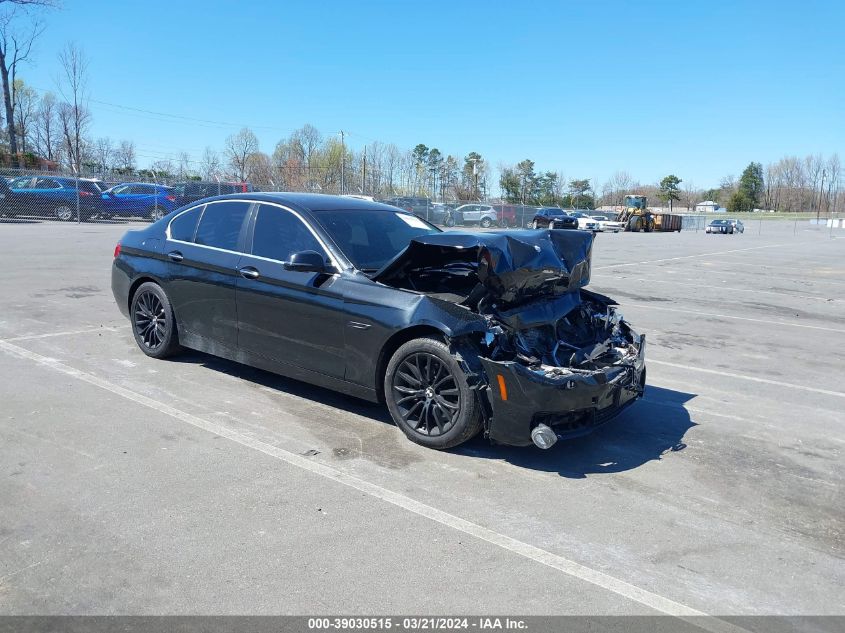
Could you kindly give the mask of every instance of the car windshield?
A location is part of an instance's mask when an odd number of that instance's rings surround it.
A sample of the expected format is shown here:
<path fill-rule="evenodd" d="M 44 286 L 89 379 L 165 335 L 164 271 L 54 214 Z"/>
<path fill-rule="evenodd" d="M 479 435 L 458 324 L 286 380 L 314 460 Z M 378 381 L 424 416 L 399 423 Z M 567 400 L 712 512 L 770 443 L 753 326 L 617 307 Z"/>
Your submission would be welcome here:
<path fill-rule="evenodd" d="M 411 240 L 416 237 L 440 232 L 440 230 L 414 215 L 375 209 L 356 209 L 354 210 L 313 210 L 312 213 L 320 224 L 356 268 L 365 272 L 376 272 L 407 247 Z"/>
<path fill-rule="evenodd" d="M 722 225 L 727 224 L 727 221 L 723 220 L 713 220 L 711 223 L 711 225 L 715 225 L 719 226 Z"/>
<path fill-rule="evenodd" d="M 554 216 L 558 217 L 566 215 L 561 209 L 547 209 L 547 214 L 550 216 Z"/>

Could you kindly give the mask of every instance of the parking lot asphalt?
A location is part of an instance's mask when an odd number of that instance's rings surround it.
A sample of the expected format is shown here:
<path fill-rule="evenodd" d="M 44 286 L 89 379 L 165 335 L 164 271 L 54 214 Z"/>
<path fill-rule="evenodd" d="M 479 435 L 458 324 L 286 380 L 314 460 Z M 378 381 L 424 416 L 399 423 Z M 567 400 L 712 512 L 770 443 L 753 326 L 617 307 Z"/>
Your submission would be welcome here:
<path fill-rule="evenodd" d="M 0 614 L 497 613 L 532 614 L 845 614 L 845 526 L 842 465 L 845 437 L 845 239 L 833 239 L 827 230 L 772 221 L 761 234 L 707 235 L 702 232 L 599 235 L 594 246 L 592 289 L 617 298 L 627 319 L 648 336 L 648 385 L 645 398 L 595 434 L 544 450 L 493 446 L 480 438 L 450 452 L 434 452 L 409 443 L 380 407 L 203 354 L 188 353 L 171 361 L 155 361 L 140 353 L 110 294 L 112 248 L 130 224 L 5 223 L 0 231 Z"/>

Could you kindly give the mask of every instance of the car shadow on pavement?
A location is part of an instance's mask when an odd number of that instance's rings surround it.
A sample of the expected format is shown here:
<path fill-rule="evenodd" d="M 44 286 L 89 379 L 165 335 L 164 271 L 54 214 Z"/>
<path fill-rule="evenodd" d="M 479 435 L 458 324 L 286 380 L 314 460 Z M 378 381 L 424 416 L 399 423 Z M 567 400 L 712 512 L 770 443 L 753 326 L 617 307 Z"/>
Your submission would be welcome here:
<path fill-rule="evenodd" d="M 186 350 L 182 353 L 167 360 L 171 362 L 193 363 L 249 382 L 262 387 L 270 388 L 282 394 L 288 394 L 387 424 L 392 426 L 393 422 L 385 406 L 350 396 L 322 387 L 211 355 L 192 350 Z"/>
<path fill-rule="evenodd" d="M 592 433 L 583 437 L 558 441 L 549 451 L 533 447 L 512 447 L 492 445 L 481 437 L 453 450 L 459 454 L 506 461 L 522 468 L 557 473 L 566 478 L 586 478 L 587 476 L 622 472 L 636 468 L 654 460 L 660 460 L 664 454 L 687 449 L 683 439 L 689 429 L 696 425 L 683 405 L 696 395 L 648 385 L 644 398 Z"/>

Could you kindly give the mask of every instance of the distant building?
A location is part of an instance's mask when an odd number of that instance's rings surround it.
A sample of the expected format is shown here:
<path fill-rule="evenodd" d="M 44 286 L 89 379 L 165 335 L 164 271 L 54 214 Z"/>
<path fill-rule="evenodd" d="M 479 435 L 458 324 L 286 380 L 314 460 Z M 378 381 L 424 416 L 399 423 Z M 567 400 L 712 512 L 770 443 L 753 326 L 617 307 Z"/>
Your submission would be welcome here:
<path fill-rule="evenodd" d="M 725 209 L 721 208 L 719 204 L 713 201 L 704 201 L 696 204 L 695 209 L 697 213 L 724 213 Z"/>

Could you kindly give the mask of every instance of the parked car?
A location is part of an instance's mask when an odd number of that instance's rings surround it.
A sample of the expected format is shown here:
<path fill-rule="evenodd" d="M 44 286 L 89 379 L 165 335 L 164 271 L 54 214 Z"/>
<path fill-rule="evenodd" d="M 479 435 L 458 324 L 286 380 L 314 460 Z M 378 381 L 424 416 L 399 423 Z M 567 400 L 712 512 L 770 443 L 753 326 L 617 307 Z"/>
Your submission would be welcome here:
<path fill-rule="evenodd" d="M 615 310 L 613 299 L 587 291 L 593 235 L 585 231 L 445 232 L 411 214 L 386 205 L 339 197 L 284 193 L 222 196 L 183 208 L 141 230 L 127 232 L 116 246 L 112 270 L 112 292 L 143 354 L 164 359 L 186 346 L 372 401 L 385 403 L 396 425 L 413 441 L 436 450 L 457 446 L 481 432 L 494 443 L 549 447 L 559 438 L 583 435 L 612 418 L 642 395 L 645 387 L 645 337 L 634 332 Z M 179 371 L 174 364 L 160 371 Z"/>
<path fill-rule="evenodd" d="M 0 178 L 0 217 L 14 217 L 15 215 L 12 206 L 13 194 L 9 186 L 7 179 L 3 178 Z"/>
<path fill-rule="evenodd" d="M 92 180 L 47 176 L 24 176 L 13 179 L 9 184 L 12 195 L 11 211 L 13 215 L 38 215 L 44 217 L 51 217 L 64 221 L 77 219 L 77 208 L 82 219 L 89 219 L 99 214 L 101 210 L 101 191 Z"/>
<path fill-rule="evenodd" d="M 432 202 L 429 198 L 423 197 L 400 196 L 383 201 L 387 204 L 412 213 L 419 217 L 430 221 L 432 210 Z"/>
<path fill-rule="evenodd" d="M 456 222 L 459 216 L 461 219 L 461 224 L 477 224 L 483 228 L 488 228 L 499 222 L 497 211 L 490 205 L 472 203 L 474 204 L 464 204 L 455 209 Z"/>
<path fill-rule="evenodd" d="M 624 223 L 620 222 L 615 219 L 616 216 L 611 217 L 603 215 L 593 215 L 592 217 L 598 224 L 598 231 L 601 232 L 615 232 L 613 233 L 624 231 L 625 226 Z"/>
<path fill-rule="evenodd" d="M 150 183 L 124 183 L 102 192 L 102 215 L 109 217 L 121 216 L 130 217 L 143 217 L 155 221 L 177 208 L 175 191 L 171 187 Z"/>
<path fill-rule="evenodd" d="M 179 207 L 204 198 L 227 194 L 253 192 L 253 188 L 252 184 L 244 182 L 237 183 L 231 182 L 188 181 L 186 182 L 176 183 L 173 188 L 176 197 L 175 206 Z"/>
<path fill-rule="evenodd" d="M 717 219 L 712 221 L 706 226 L 705 233 L 714 233 L 733 234 L 735 231 L 734 225 L 727 219 Z"/>
<path fill-rule="evenodd" d="M 498 225 L 504 228 L 518 226 L 518 206 L 511 204 L 496 204 L 492 207 L 496 210 L 497 216 L 497 221 Z"/>
<path fill-rule="evenodd" d="M 533 229 L 543 228 L 574 229 L 578 229 L 578 220 L 565 213 L 562 209 L 555 207 L 544 207 L 536 210 L 531 225 Z"/>
<path fill-rule="evenodd" d="M 456 207 L 453 205 L 445 203 L 432 203 L 428 220 L 433 223 L 445 226 L 453 226 L 456 224 L 454 211 Z"/>
<path fill-rule="evenodd" d="M 598 222 L 585 212 L 581 211 L 575 211 L 568 214 L 571 217 L 576 219 L 578 224 L 578 228 L 583 230 L 598 231 L 599 227 Z"/>
<path fill-rule="evenodd" d="M 740 220 L 734 219 L 726 219 L 725 221 L 731 224 L 735 232 L 744 233 L 744 224 Z"/>

